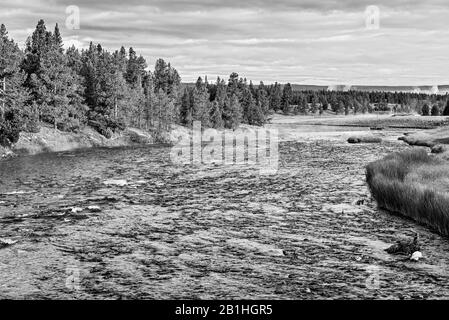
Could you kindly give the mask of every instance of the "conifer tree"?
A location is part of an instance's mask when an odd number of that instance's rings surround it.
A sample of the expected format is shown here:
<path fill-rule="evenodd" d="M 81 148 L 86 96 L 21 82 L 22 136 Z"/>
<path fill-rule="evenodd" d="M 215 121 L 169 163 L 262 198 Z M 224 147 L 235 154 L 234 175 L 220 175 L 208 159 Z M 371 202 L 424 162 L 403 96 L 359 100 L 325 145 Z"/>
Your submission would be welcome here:
<path fill-rule="evenodd" d="M 28 91 L 24 86 L 26 78 L 26 74 L 20 70 L 20 65 L 24 56 L 16 43 L 8 38 L 8 33 L 5 26 L 1 23 L 0 28 L 0 94 L 0 144 L 5 146 L 14 143 L 18 140 L 20 131 L 26 130 L 29 131 L 36 131 L 36 119 L 35 114 L 29 104 L 30 97 Z"/>
<path fill-rule="evenodd" d="M 193 118 L 197 121 L 201 121 L 203 127 L 209 127 L 209 103 L 210 105 L 209 96 L 206 87 L 205 83 L 203 82 L 201 77 L 199 77 L 195 85 L 193 92 Z"/>
<path fill-rule="evenodd" d="M 225 99 L 223 115 L 224 119 L 225 127 L 229 129 L 233 129 L 235 130 L 240 124 L 242 120 L 242 116 L 241 107 L 239 100 L 236 94 L 229 94 L 231 95 L 227 95 L 226 99 Z"/>
<path fill-rule="evenodd" d="M 281 106 L 282 94 L 280 85 L 277 82 L 273 85 L 275 86 L 272 86 L 270 94 L 270 109 L 277 111 L 281 109 Z"/>
<path fill-rule="evenodd" d="M 192 93 L 187 89 L 189 88 L 185 88 L 183 94 L 181 98 L 181 105 L 180 110 L 181 124 L 185 125 L 186 126 L 191 127 L 193 123 L 193 111 L 191 95 Z"/>
<path fill-rule="evenodd" d="M 422 108 L 422 115 L 425 116 L 429 116 L 430 114 L 430 108 L 428 104 L 426 103 L 425 103 Z"/>
<path fill-rule="evenodd" d="M 288 83 L 284 86 L 283 91 L 282 98 L 281 102 L 282 110 L 286 115 L 289 111 L 290 105 L 292 99 L 293 93 L 292 88 L 290 83 Z"/>
<path fill-rule="evenodd" d="M 220 104 L 217 100 L 214 100 L 211 104 L 211 108 L 209 113 L 210 120 L 210 124 L 213 128 L 218 129 L 220 129 L 224 127 L 223 114 L 222 106 Z"/>
<path fill-rule="evenodd" d="M 446 104 L 446 106 L 443 112 L 444 117 L 445 116 L 449 116 L 449 99 Z"/>
<path fill-rule="evenodd" d="M 431 115 L 434 116 L 439 116 L 440 114 L 440 110 L 438 105 L 436 104 L 435 103 L 432 107 L 431 111 Z"/>

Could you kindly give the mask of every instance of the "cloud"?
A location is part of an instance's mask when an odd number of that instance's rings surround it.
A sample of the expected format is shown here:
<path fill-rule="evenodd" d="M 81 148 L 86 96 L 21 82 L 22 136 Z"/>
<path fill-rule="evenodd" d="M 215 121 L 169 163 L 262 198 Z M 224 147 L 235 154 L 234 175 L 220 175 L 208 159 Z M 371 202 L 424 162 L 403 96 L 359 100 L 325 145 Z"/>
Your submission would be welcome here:
<path fill-rule="evenodd" d="M 169 60 L 180 71 L 184 81 L 193 81 L 200 75 L 208 74 L 211 80 L 216 76 L 227 77 L 233 70 L 254 81 L 332 84 L 385 84 L 412 85 L 449 83 L 448 75 L 444 71 L 449 67 L 445 53 L 449 52 L 449 32 L 446 21 L 449 14 L 449 2 L 442 0 L 419 1 L 415 0 L 378 0 L 376 4 L 380 9 L 380 30 L 367 30 L 365 24 L 365 7 L 373 4 L 372 0 L 284 0 L 272 1 L 249 0 L 245 1 L 229 0 L 149 0 L 108 1 L 68 0 L 7 1 L 0 0 L 0 21 L 6 24 L 10 34 L 22 45 L 39 19 L 44 18 L 49 30 L 58 22 L 67 46 L 87 47 L 91 40 L 110 50 L 131 46 L 144 56 L 152 66 L 159 57 Z M 81 30 L 71 30 L 64 27 L 66 18 L 65 7 L 75 4 L 79 6 L 81 14 Z"/>

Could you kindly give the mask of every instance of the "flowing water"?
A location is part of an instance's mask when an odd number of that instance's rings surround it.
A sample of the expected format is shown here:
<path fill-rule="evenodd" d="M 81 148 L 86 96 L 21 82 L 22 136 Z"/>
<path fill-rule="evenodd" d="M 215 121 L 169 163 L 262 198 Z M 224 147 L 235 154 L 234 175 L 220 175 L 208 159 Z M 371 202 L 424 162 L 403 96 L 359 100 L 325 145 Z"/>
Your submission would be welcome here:
<path fill-rule="evenodd" d="M 244 299 L 391 298 L 449 298 L 449 243 L 443 238 L 412 222 L 378 210 L 369 195 L 364 178 L 364 165 L 394 151 L 409 148 L 392 138 L 375 145 L 348 145 L 341 136 L 323 137 L 308 129 L 304 138 L 280 142 L 280 165 L 277 174 L 263 177 L 251 166 L 182 166 L 171 164 L 169 157 L 169 146 L 90 150 L 23 157 L 0 162 L 0 238 L 12 241 L 12 245 L 0 247 L 0 298 L 117 299 L 240 298 Z M 383 251 L 399 236 L 412 236 L 415 230 L 421 234 L 425 259 L 414 264 L 405 257 L 388 255 Z M 104 182 L 112 180 L 124 180 L 112 184 Z"/>

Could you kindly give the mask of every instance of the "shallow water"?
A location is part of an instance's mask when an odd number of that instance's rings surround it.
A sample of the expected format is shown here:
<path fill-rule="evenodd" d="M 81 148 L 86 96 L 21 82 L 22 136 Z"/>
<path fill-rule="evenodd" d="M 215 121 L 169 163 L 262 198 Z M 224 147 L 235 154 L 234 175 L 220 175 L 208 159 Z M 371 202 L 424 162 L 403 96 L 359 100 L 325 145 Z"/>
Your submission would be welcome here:
<path fill-rule="evenodd" d="M 379 145 L 348 145 L 343 138 L 325 139 L 311 135 L 298 142 L 285 141 L 280 144 L 280 167 L 277 175 L 260 176 L 258 171 L 248 166 L 214 167 L 175 166 L 169 161 L 169 147 L 149 147 L 130 149 L 103 149 L 23 157 L 0 162 L 0 239 L 10 239 L 18 243 L 0 249 L 0 298 L 71 298 L 84 299 L 202 298 L 281 299 L 356 298 L 449 298 L 449 243 L 438 235 L 409 221 L 377 210 L 364 182 L 364 165 L 391 152 L 409 147 L 392 140 Z M 413 264 L 402 257 L 391 256 L 382 251 L 400 236 L 412 236 L 414 231 L 421 232 L 424 260 Z M 72 207 L 85 208 L 98 205 L 102 212 L 71 212 Z M 112 180 L 128 180 L 125 186 L 103 183 Z M 356 206 L 355 201 L 365 199 L 365 204 Z"/>

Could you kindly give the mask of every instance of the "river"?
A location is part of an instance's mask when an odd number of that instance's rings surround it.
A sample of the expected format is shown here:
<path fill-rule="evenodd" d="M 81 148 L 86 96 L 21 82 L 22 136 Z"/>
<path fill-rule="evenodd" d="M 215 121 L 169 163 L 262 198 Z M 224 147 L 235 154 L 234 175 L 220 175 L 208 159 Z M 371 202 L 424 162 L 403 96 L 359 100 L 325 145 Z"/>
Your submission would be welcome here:
<path fill-rule="evenodd" d="M 169 158 L 170 148 L 165 146 L 133 148 L 103 149 L 47 154 L 0 161 L 0 238 L 12 240 L 14 244 L 0 249 L 0 298 L 23 299 L 219 299 L 276 299 L 449 298 L 449 243 L 438 235 L 405 219 L 378 210 L 365 184 L 364 165 L 389 153 L 410 147 L 396 141 L 398 133 L 381 133 L 388 138 L 381 144 L 350 145 L 346 143 L 343 133 L 322 136 L 312 129 L 288 139 L 290 129 L 281 133 L 279 172 L 270 176 L 260 176 L 257 170 L 248 166 L 221 167 L 215 164 L 203 167 L 174 165 Z M 413 263 L 402 257 L 388 255 L 383 251 L 399 236 L 412 236 L 414 231 L 420 232 L 425 260 Z M 109 179 L 128 181 L 126 185 L 104 184 Z M 97 205 L 101 210 L 78 210 Z"/>

